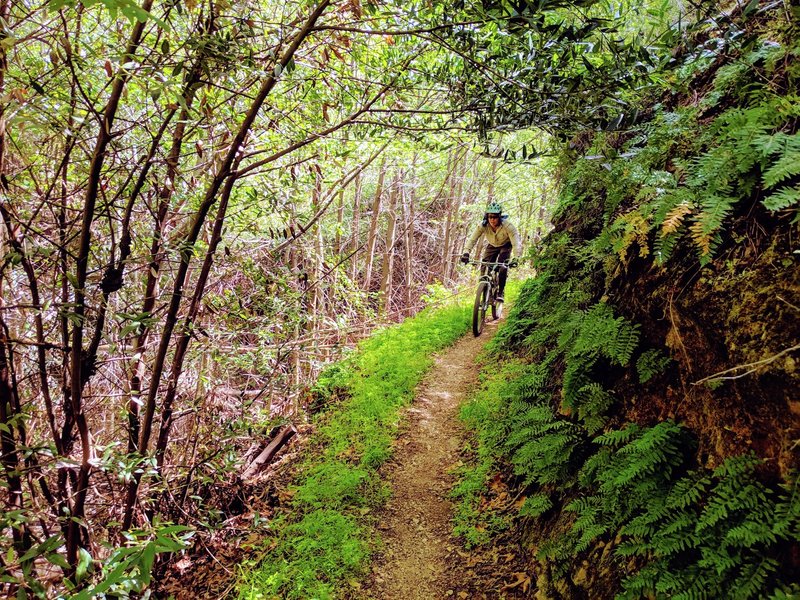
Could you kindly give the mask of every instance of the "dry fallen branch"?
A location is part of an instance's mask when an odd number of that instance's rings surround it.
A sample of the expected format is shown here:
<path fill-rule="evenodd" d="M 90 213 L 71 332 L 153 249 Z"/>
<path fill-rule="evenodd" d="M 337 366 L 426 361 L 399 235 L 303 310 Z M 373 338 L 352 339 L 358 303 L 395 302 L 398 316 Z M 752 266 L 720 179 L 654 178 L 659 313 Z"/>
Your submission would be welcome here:
<path fill-rule="evenodd" d="M 760 368 L 775 361 L 782 356 L 796 350 L 800 349 L 799 343 L 776 354 L 761 360 L 737 366 L 731 368 L 714 374 L 692 383 L 692 385 L 698 385 L 703 383 L 727 380 L 732 380 L 744 377 L 756 371 Z M 748 369 L 747 371 L 734 375 L 727 375 L 743 369 Z"/>
<path fill-rule="evenodd" d="M 241 479 L 246 480 L 257 474 L 267 465 L 268 465 L 277 453 L 297 432 L 294 426 L 290 424 L 282 429 L 265 448 L 247 467 L 242 474 Z"/>

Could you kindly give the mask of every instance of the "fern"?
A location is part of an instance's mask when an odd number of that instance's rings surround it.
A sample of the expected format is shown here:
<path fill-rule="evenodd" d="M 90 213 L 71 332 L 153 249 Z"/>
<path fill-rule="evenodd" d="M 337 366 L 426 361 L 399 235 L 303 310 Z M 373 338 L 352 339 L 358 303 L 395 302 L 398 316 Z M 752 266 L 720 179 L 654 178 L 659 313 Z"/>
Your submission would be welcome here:
<path fill-rule="evenodd" d="M 563 377 L 562 388 L 562 395 L 564 406 L 571 409 L 577 408 L 579 401 L 578 395 L 580 390 L 591 384 L 591 377 L 592 371 L 597 361 L 597 357 L 592 355 L 584 355 L 578 354 L 569 356 Z"/>
<path fill-rule="evenodd" d="M 641 430 L 639 426 L 634 423 L 627 423 L 622 429 L 610 431 L 602 435 L 595 438 L 594 442 L 602 445 L 611 446 L 618 446 L 629 442 L 640 434 Z"/>
<path fill-rule="evenodd" d="M 537 518 L 544 514 L 552 508 L 553 504 L 549 496 L 544 494 L 536 494 L 527 498 L 526 498 L 523 504 L 520 508 L 519 513 L 522 516 Z"/>
<path fill-rule="evenodd" d="M 586 460 L 579 472 L 578 477 L 579 485 L 583 488 L 589 488 L 597 482 L 597 474 L 607 468 L 613 459 L 614 451 L 612 447 L 602 447 L 599 451 L 595 453 Z M 595 443 L 599 438 L 595 438 Z"/>
<path fill-rule="evenodd" d="M 686 217 L 692 213 L 694 209 L 692 205 L 684 201 L 673 208 L 667 213 L 661 225 L 661 238 L 666 237 L 679 231 L 684 223 Z"/>
<path fill-rule="evenodd" d="M 509 391 L 511 396 L 530 402 L 537 400 L 544 391 L 550 377 L 550 364 L 552 361 L 552 357 L 548 357 L 541 363 L 529 366 L 517 379 L 510 384 Z"/>
<path fill-rule="evenodd" d="M 706 477 L 701 477 L 691 471 L 687 476 L 677 481 L 672 488 L 669 493 L 666 500 L 666 504 L 669 508 L 676 509 L 683 509 L 695 504 L 698 504 L 705 494 L 711 482 L 710 478 Z"/>
<path fill-rule="evenodd" d="M 587 426 L 591 434 L 603 426 L 597 419 L 606 408 L 600 408 L 603 403 L 610 405 L 609 399 L 591 391 L 593 371 L 599 359 L 603 358 L 615 365 L 626 366 L 638 344 L 639 336 L 639 325 L 631 323 L 622 317 L 615 317 L 612 307 L 604 303 L 599 303 L 584 311 L 576 311 L 564 326 L 559 337 L 559 345 L 566 353 L 567 362 L 563 378 L 562 393 L 564 405 L 573 409 L 578 408 L 588 400 L 595 402 L 595 412 L 590 407 L 581 418 L 588 418 Z M 583 402 L 580 396 L 584 393 Z"/>
<path fill-rule="evenodd" d="M 571 531 L 578 536 L 575 546 L 575 552 L 581 552 L 587 549 L 593 540 L 605 534 L 610 530 L 610 524 L 603 521 L 603 511 L 602 498 L 598 496 L 579 497 L 564 507 L 564 511 L 575 512 L 577 517 L 572 526 Z"/>
<path fill-rule="evenodd" d="M 800 134 L 789 135 L 778 133 L 771 137 L 762 136 L 756 140 L 763 154 L 777 157 L 768 168 L 766 168 L 762 176 L 764 187 L 770 189 L 789 178 L 800 175 Z"/>
<path fill-rule="evenodd" d="M 776 503 L 775 508 L 775 520 L 773 526 L 773 530 L 778 537 L 783 538 L 787 538 L 800 539 L 800 490 L 798 484 L 800 483 L 800 479 L 795 473 L 793 478 L 783 486 L 784 492 Z"/>
<path fill-rule="evenodd" d="M 673 467 L 682 463 L 686 440 L 685 432 L 676 424 L 670 421 L 665 421 L 651 428 L 644 430 L 638 438 L 632 440 L 618 451 L 618 460 L 613 471 L 605 475 L 601 488 L 609 490 L 628 485 L 647 476 L 655 475 L 659 478 L 668 478 Z"/>
<path fill-rule="evenodd" d="M 572 472 L 576 468 L 571 459 L 583 443 L 580 428 L 568 421 L 557 418 L 548 406 L 529 406 L 528 410 L 514 417 L 515 428 L 514 433 L 509 436 L 504 445 L 513 465 L 515 474 L 522 476 L 526 485 L 536 482 L 541 485 L 554 484 L 566 485 Z"/>
<path fill-rule="evenodd" d="M 581 320 L 571 352 L 574 355 L 581 354 L 602 355 L 620 366 L 626 366 L 638 342 L 639 325 L 630 323 L 622 317 L 614 318 L 612 307 L 604 303 L 600 303 L 595 305 L 585 313 Z"/>
<path fill-rule="evenodd" d="M 732 587 L 735 592 L 735 596 L 742 599 L 753 598 L 761 598 L 768 577 L 777 570 L 778 564 L 774 559 L 764 557 L 761 561 L 747 564 L 742 567 L 741 574 L 735 581 Z"/>
<path fill-rule="evenodd" d="M 692 238 L 701 252 L 701 259 L 709 259 L 721 242 L 721 238 L 718 233 L 722 226 L 725 219 L 732 213 L 734 205 L 739 198 L 710 193 L 702 203 L 701 211 L 690 228 Z"/>
<path fill-rule="evenodd" d="M 800 202 L 800 184 L 792 187 L 783 187 L 763 200 L 764 206 L 769 210 L 776 211 L 788 208 Z"/>
<path fill-rule="evenodd" d="M 653 548 L 644 538 L 660 533 L 670 537 L 671 543 L 684 544 L 683 537 L 672 531 L 663 532 L 659 530 L 668 511 L 663 490 L 673 468 L 684 461 L 682 447 L 686 445 L 686 436 L 683 429 L 671 422 L 665 422 L 652 428 L 642 429 L 632 424 L 621 430 L 609 432 L 594 439 L 604 447 L 586 462 L 579 475 L 579 482 L 585 488 L 593 489 L 596 493 L 577 498 L 564 508 L 576 512 L 577 517 L 571 529 L 578 535 L 575 551 L 588 549 L 590 543 L 600 536 L 615 532 L 621 528 L 624 533 L 626 523 L 630 524 L 629 536 L 635 533 L 642 536 L 622 551 L 633 554 L 650 552 Z M 685 518 L 678 529 L 683 533 L 692 532 L 694 520 Z M 640 511 L 643 506 L 650 507 L 645 512 Z"/>
<path fill-rule="evenodd" d="M 701 200 L 699 209 L 690 228 L 692 239 L 701 251 L 701 262 L 708 262 L 722 239 L 721 232 L 726 221 L 731 215 L 737 203 L 754 192 L 759 183 L 768 189 L 800 174 L 800 136 L 784 134 L 777 130 L 786 122 L 788 115 L 773 105 L 779 100 L 770 100 L 751 108 L 732 108 L 717 118 L 711 126 L 708 151 L 689 161 L 687 184 Z M 797 200 L 789 192 L 767 199 L 770 206 L 792 205 Z M 662 237 L 670 236 L 672 226 L 683 220 L 685 208 L 673 214 L 671 224 Z M 758 176 L 760 169 L 764 175 Z"/>
<path fill-rule="evenodd" d="M 710 477 L 694 471 L 675 482 L 668 494 L 659 499 L 656 495 L 645 510 L 622 527 L 621 532 L 628 537 L 618 548 L 618 554 L 625 556 L 635 555 L 652 557 L 652 561 L 644 570 L 623 582 L 624 591 L 619 597 L 632 598 L 636 595 L 662 594 L 676 598 L 695 598 L 713 589 L 714 597 L 739 598 L 746 600 L 766 597 L 775 587 L 774 579 L 778 564 L 767 549 L 800 537 L 791 532 L 800 520 L 791 505 L 796 504 L 795 484 L 786 486 L 785 491 L 777 496 L 754 478 L 758 462 L 752 455 L 728 459 Z M 779 597 L 781 592 L 779 587 L 774 593 Z"/>
<path fill-rule="evenodd" d="M 595 434 L 604 427 L 607 420 L 605 415 L 614 402 L 614 397 L 597 383 L 591 383 L 579 389 L 576 395 L 576 406 L 578 413 L 578 418 L 582 421 L 587 432 L 591 435 Z"/>
<path fill-rule="evenodd" d="M 669 357 L 664 355 L 659 349 L 651 349 L 644 352 L 637 361 L 636 366 L 640 383 L 644 383 L 648 381 L 658 374 L 663 372 L 672 361 Z"/>
<path fill-rule="evenodd" d="M 800 585 L 796 584 L 793 584 L 789 586 L 781 586 L 773 591 L 772 595 L 770 595 L 769 600 L 797 600 L 800 596 Z"/>

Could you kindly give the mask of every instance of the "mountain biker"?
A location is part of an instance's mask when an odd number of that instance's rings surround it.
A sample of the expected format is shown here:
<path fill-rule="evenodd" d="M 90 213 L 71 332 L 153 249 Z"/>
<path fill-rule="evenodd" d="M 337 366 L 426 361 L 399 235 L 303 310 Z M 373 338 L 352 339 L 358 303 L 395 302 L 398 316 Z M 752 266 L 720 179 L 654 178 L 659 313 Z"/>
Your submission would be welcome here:
<path fill-rule="evenodd" d="M 477 226 L 467 244 L 460 260 L 465 264 L 469 262 L 471 251 L 481 237 L 485 236 L 487 243 L 483 256 L 483 262 L 490 262 L 507 263 L 511 267 L 516 267 L 522 251 L 520 237 L 518 230 L 508 219 L 507 215 L 502 214 L 502 205 L 492 201 L 486 208 L 482 223 Z M 507 269 L 499 269 L 499 287 L 497 300 L 502 303 L 507 276 Z M 513 251 L 514 257 L 509 261 Z"/>

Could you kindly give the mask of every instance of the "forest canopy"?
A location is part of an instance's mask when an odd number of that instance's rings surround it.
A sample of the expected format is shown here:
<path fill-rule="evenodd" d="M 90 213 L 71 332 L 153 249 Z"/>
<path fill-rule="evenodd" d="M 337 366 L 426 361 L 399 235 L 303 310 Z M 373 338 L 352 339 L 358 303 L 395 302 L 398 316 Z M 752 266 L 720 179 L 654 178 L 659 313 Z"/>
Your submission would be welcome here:
<path fill-rule="evenodd" d="M 252 450 L 280 424 L 314 410 L 307 390 L 321 369 L 381 324 L 400 320 L 450 296 L 464 276 L 456 261 L 486 202 L 500 201 L 520 226 L 526 248 L 535 247 L 545 234 L 565 165 L 606 134 L 626 135 L 659 112 L 652 107 L 686 94 L 691 75 L 726 53 L 739 55 L 758 50 L 758 37 L 740 24 L 761 14 L 758 0 L 726 8 L 653 0 L 395 2 L 235 0 L 0 0 L 0 424 L 5 512 L 1 519 L 4 584 L 37 595 L 127 584 L 131 591 L 147 586 L 156 555 L 177 552 L 200 529 L 223 521 L 220 486 L 234 480 L 252 462 Z M 715 221 L 695 237 L 709 259 L 721 225 Z M 623 141 L 588 159 L 608 170 Z"/>

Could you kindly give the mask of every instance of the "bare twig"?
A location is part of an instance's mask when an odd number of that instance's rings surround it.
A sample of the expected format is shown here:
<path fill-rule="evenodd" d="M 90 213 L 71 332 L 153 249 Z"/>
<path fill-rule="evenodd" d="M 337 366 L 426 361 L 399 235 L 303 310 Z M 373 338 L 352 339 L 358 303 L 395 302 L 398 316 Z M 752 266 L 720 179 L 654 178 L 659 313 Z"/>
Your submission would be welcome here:
<path fill-rule="evenodd" d="M 800 350 L 800 344 L 795 345 L 764 359 L 750 363 L 736 366 L 714 374 L 692 383 L 692 385 L 698 385 L 702 383 L 718 381 L 739 379 L 748 375 L 756 371 L 760 368 L 773 362 L 782 356 L 794 351 Z M 748 369 L 747 371 L 734 375 L 726 375 L 743 369 Z"/>

